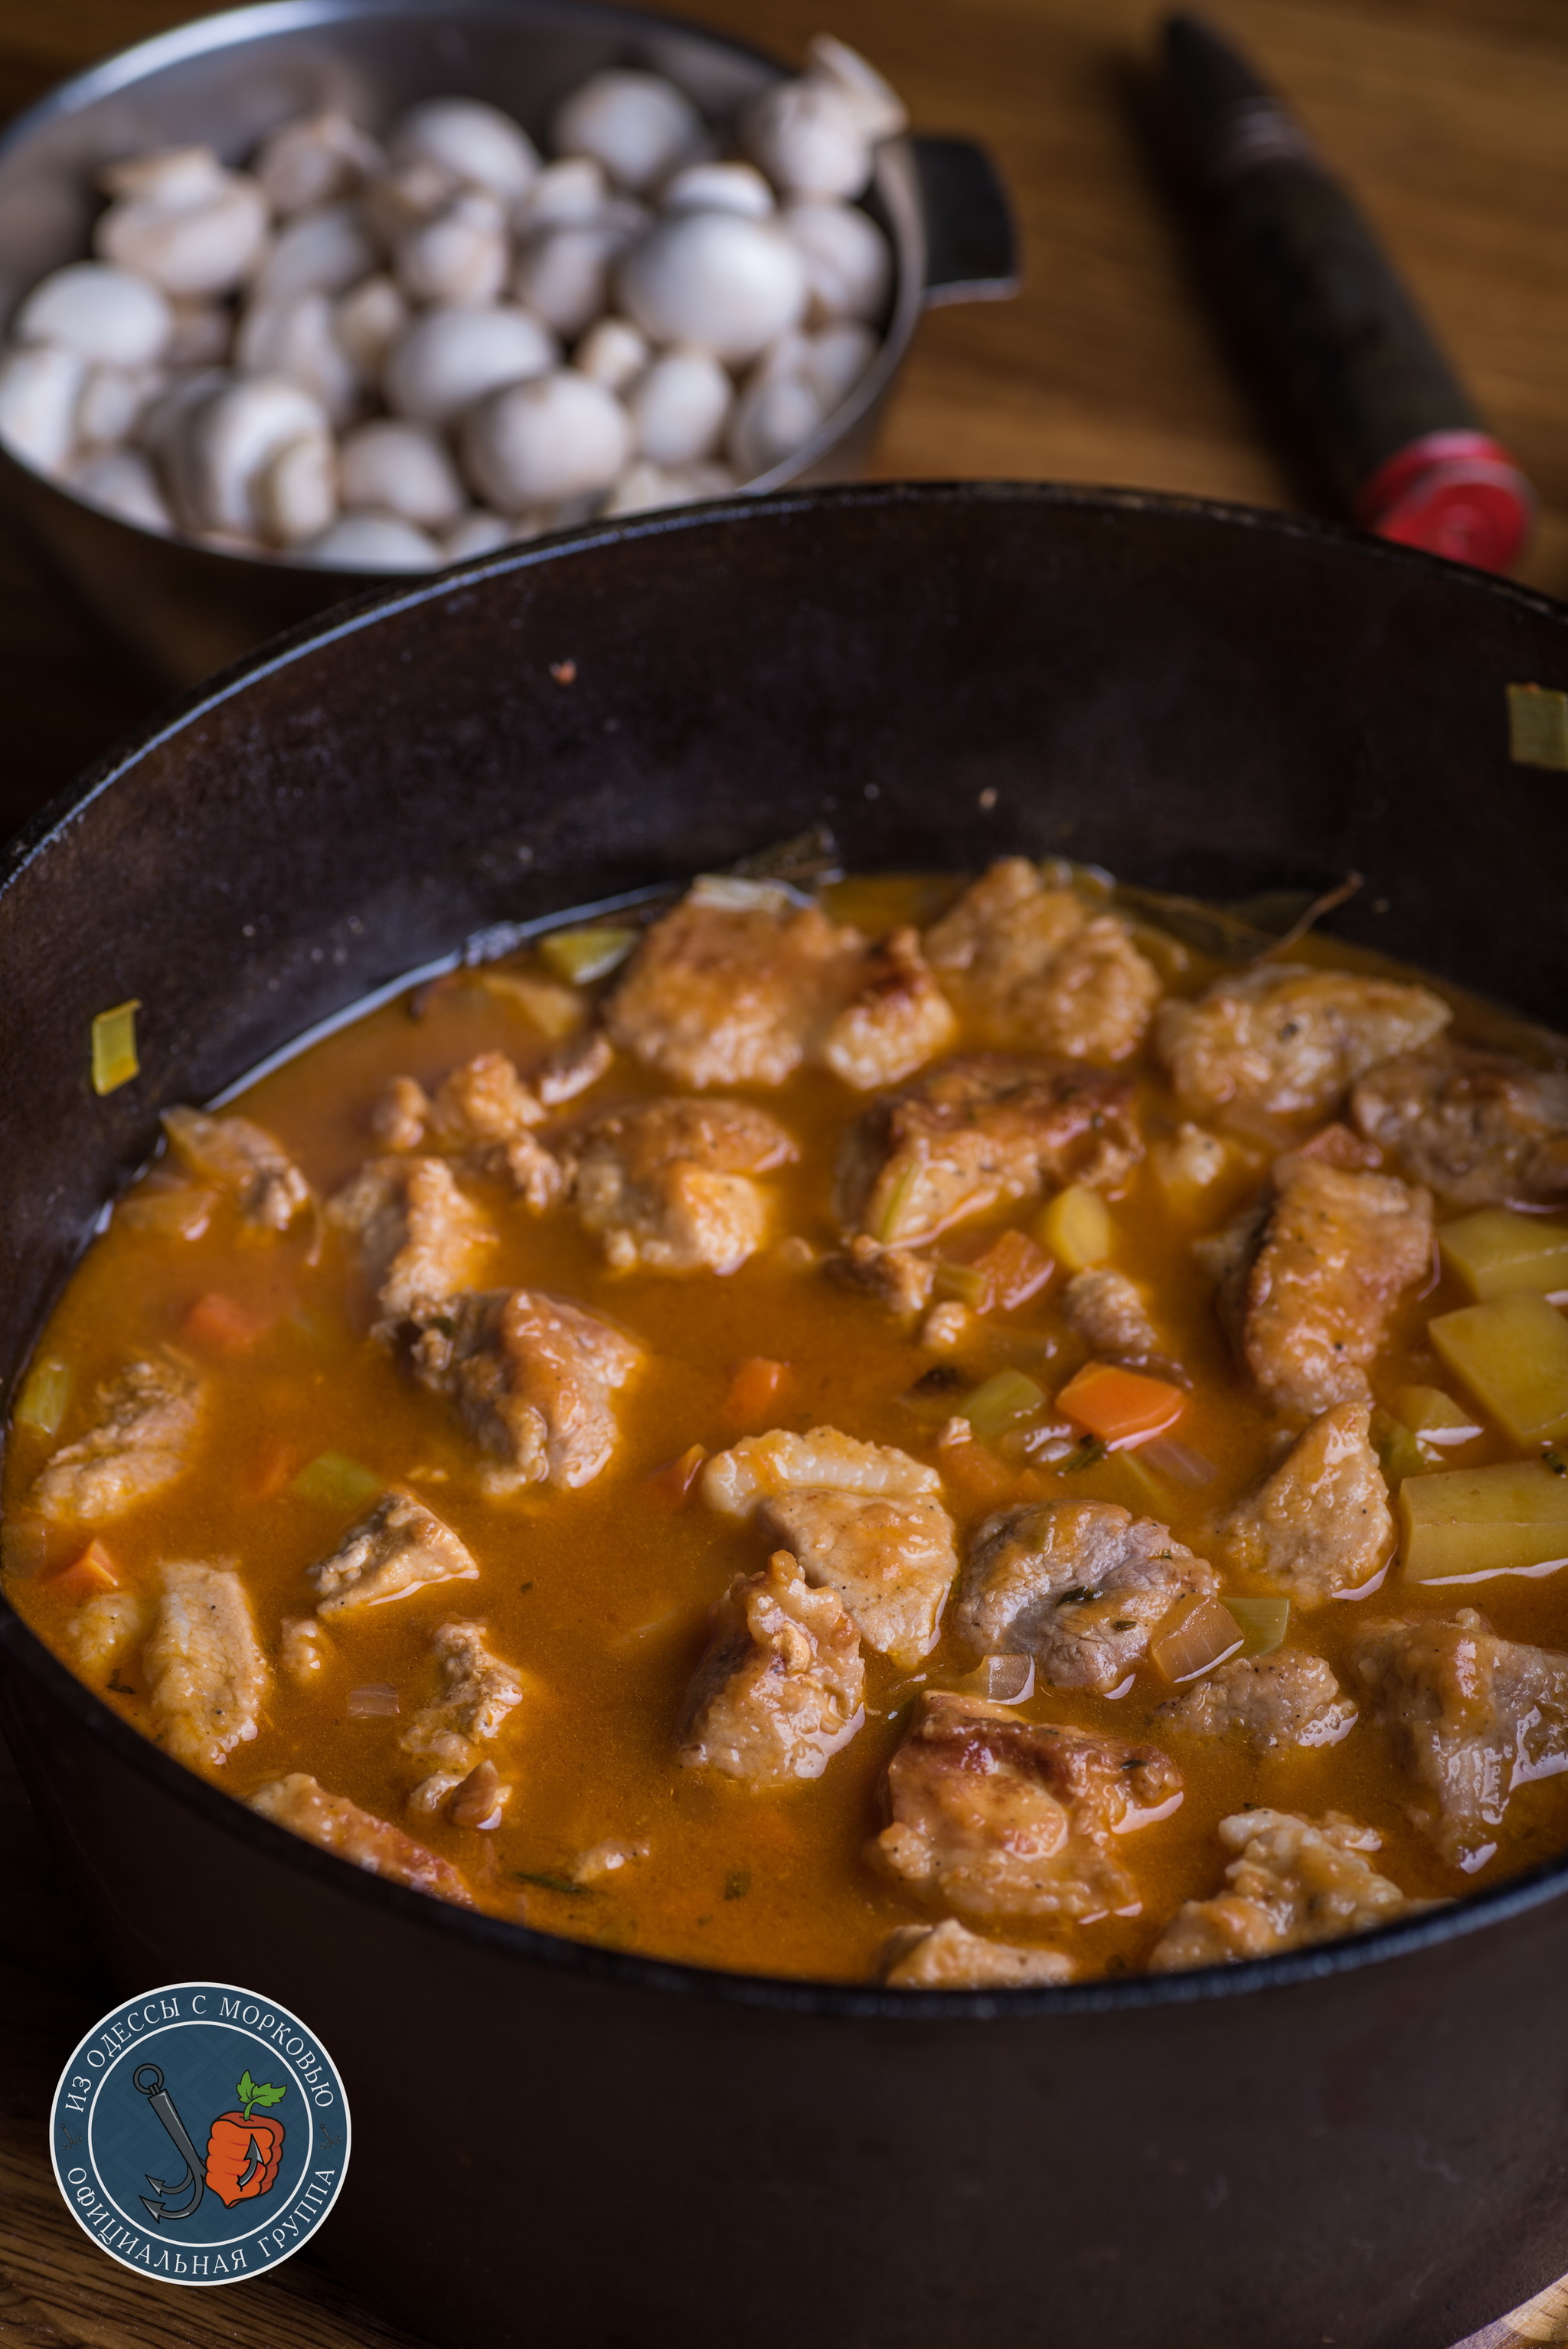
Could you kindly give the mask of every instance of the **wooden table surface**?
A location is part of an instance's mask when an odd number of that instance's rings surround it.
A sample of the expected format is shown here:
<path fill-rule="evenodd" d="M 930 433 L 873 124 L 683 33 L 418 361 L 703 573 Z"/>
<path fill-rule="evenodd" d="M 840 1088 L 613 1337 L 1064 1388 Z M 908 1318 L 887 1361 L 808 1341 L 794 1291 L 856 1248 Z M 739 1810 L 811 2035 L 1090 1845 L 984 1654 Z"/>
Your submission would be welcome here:
<path fill-rule="evenodd" d="M 876 470 L 886 477 L 1041 477 L 1158 487 L 1281 506 L 1301 504 L 1301 491 L 1218 352 L 1189 274 L 1186 246 L 1139 135 L 1138 74 L 1156 15 L 1147 0 L 834 0 L 830 26 L 877 61 L 908 98 L 916 128 L 981 136 L 1007 175 L 1024 237 L 1026 288 L 1017 302 L 935 314 L 923 327 L 886 427 Z M 1362 197 L 1483 406 L 1541 493 L 1542 524 L 1520 575 L 1568 595 L 1568 8 L 1563 0 L 1212 0 L 1211 13 L 1248 45 Z M 6 2349 L 203 2349 L 219 2343 L 282 2349 L 395 2349 L 407 2336 L 325 2284 L 303 2261 L 242 2292 L 197 2294 L 139 2282 L 95 2251 L 68 2218 L 48 2175 L 40 2122 L 59 2063 L 109 1999 L 0 1748 L 0 2340 Z M 0 542 L 0 831 L 14 823 L 147 713 L 155 699 L 20 544 Z M 0 115 L 92 58 L 194 12 L 176 0 L 0 0 Z M 794 57 L 825 19 L 818 0 L 686 0 L 686 12 Z M 1568 2339 L 1568 2292 L 1559 2290 L 1478 2337 L 1471 2349 Z"/>

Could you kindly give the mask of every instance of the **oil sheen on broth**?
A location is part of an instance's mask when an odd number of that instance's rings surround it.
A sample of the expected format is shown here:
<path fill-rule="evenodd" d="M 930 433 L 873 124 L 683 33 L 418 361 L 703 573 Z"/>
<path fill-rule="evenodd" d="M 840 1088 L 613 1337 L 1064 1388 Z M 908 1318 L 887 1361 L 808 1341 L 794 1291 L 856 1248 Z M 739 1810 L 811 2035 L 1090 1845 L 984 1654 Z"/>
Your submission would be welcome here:
<path fill-rule="evenodd" d="M 803 897 L 771 883 L 707 881 L 641 929 L 575 926 L 358 1018 L 211 1115 L 171 1111 L 160 1156 L 119 1202 L 60 1298 L 18 1393 L 4 1481 L 6 1591 L 29 1624 L 120 1715 L 231 1794 L 365 1868 L 552 1932 L 719 1968 L 918 1987 L 1026 1984 L 1264 1956 L 1390 1921 L 1549 1856 L 1568 1841 L 1568 1329 L 1553 1299 L 1568 1282 L 1568 1083 L 1542 1042 L 1424 978 L 1314 938 L 1249 961 L 1083 870 L 1006 859 L 972 882 L 868 877 Z"/>

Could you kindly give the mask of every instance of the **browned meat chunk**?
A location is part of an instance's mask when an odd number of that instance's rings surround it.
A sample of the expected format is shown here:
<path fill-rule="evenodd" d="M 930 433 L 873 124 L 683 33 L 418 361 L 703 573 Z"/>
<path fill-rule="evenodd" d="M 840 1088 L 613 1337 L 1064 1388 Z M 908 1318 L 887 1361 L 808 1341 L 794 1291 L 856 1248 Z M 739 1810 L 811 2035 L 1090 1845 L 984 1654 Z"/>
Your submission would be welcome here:
<path fill-rule="evenodd" d="M 892 1097 L 870 1108 L 846 1135 L 837 1173 L 837 1208 L 845 1231 L 861 1230 L 883 1246 L 916 1246 L 966 1217 L 1003 1203 L 1036 1195 L 1049 1186 L 1076 1183 L 1108 1188 L 1119 1183 L 1141 1156 L 1141 1141 L 1133 1117 L 1131 1086 L 1122 1078 L 1063 1063 L 984 1055 L 952 1061 Z"/>
<path fill-rule="evenodd" d="M 1357 1721 L 1357 1707 L 1344 1697 L 1330 1666 L 1323 1658 L 1302 1651 L 1286 1650 L 1256 1658 L 1240 1658 L 1222 1665 L 1181 1696 L 1159 1708 L 1157 1718 L 1171 1729 L 1214 1739 L 1236 1733 L 1257 1755 L 1285 1747 L 1320 1748 L 1338 1744 Z"/>
<path fill-rule="evenodd" d="M 388 1151 L 414 1152 L 424 1141 L 432 1106 L 425 1089 L 412 1076 L 399 1075 L 390 1079 L 372 1106 L 368 1121 L 372 1132 Z"/>
<path fill-rule="evenodd" d="M 1168 1374 L 1173 1366 L 1162 1350 L 1140 1289 L 1128 1277 L 1109 1268 L 1081 1270 L 1068 1282 L 1061 1294 L 1061 1306 L 1069 1325 L 1095 1358 L 1133 1368 L 1156 1369 Z"/>
<path fill-rule="evenodd" d="M 146 1628 L 148 1608 L 141 1599 L 129 1590 L 103 1590 L 85 1601 L 74 1613 L 65 1628 L 77 1671 L 88 1678 L 100 1679 Z"/>
<path fill-rule="evenodd" d="M 779 1083 L 807 1059 L 826 1023 L 851 991 L 862 947 L 858 933 L 836 926 L 817 906 L 801 906 L 776 885 L 726 881 L 698 883 L 678 906 L 648 930 L 605 1009 L 612 1040 L 673 1080 L 694 1086 Z"/>
<path fill-rule="evenodd" d="M 419 1501 L 406 1492 L 389 1491 L 365 1517 L 349 1528 L 335 1549 L 306 1570 L 306 1578 L 318 1594 L 318 1615 L 329 1618 L 383 1604 L 441 1582 L 477 1578 L 480 1568 L 456 1534 Z"/>
<path fill-rule="evenodd" d="M 1353 1094 L 1352 1112 L 1360 1133 L 1392 1155 L 1410 1179 L 1429 1185 L 1442 1199 L 1462 1208 L 1504 1204 L 1551 1206 L 1568 1198 L 1568 1071 L 1537 1070 L 1506 1054 L 1447 1045 L 1387 1061 L 1361 1081 Z"/>
<path fill-rule="evenodd" d="M 1390 1316 L 1402 1295 L 1429 1276 L 1434 1237 L 1430 1195 L 1391 1177 L 1345 1170 L 1297 1154 L 1279 1160 L 1258 1217 L 1220 1237 L 1236 1241 L 1222 1280 L 1219 1305 L 1246 1365 L 1268 1402 L 1286 1415 L 1306 1418 L 1340 1402 L 1370 1401 L 1367 1369 L 1383 1344 Z"/>
<path fill-rule="evenodd" d="M 759 1109 L 738 1103 L 672 1098 L 618 1111 L 595 1121 L 563 1145 L 583 1227 L 600 1241 L 607 1259 L 617 1270 L 735 1272 L 762 1244 L 768 1234 L 769 1199 L 752 1177 L 776 1170 L 799 1155 L 789 1133 Z"/>
<path fill-rule="evenodd" d="M 451 1400 L 463 1424 L 489 1457 L 480 1478 L 491 1497 L 505 1497 L 540 1481 L 574 1490 L 597 1477 L 611 1457 L 619 1432 L 611 1399 L 643 1360 L 642 1350 L 631 1339 L 578 1306 L 539 1291 L 472 1292 L 452 1299 L 446 1309 L 424 1316 L 412 1362 L 421 1383 Z"/>
<path fill-rule="evenodd" d="M 1136 1914 L 1141 1903 L 1137 1885 L 1111 1840 L 1167 1815 L 1181 1799 L 1181 1774 L 1164 1754 L 1084 1731 L 1028 1722 L 1003 1706 L 944 1692 L 925 1692 L 920 1697 L 911 1732 L 888 1767 L 888 1791 L 892 1821 L 872 1846 L 872 1857 L 888 1874 L 973 1916 L 1062 1917 L 1086 1921 L 1109 1913 Z"/>
<path fill-rule="evenodd" d="M 869 1293 L 900 1319 L 912 1322 L 930 1301 L 936 1270 L 931 1259 L 913 1250 L 899 1247 L 881 1248 L 868 1235 L 855 1235 L 843 1254 L 829 1258 L 826 1268 L 835 1278 Z"/>
<path fill-rule="evenodd" d="M 1233 1105 L 1284 1115 L 1330 1109 L 1354 1081 L 1382 1061 L 1427 1043 L 1449 1021 L 1450 1010 L 1436 995 L 1418 986 L 1305 966 L 1265 965 L 1221 980 L 1196 1002 L 1171 999 L 1160 1007 L 1154 1042 L 1185 1108 L 1198 1116 Z"/>
<path fill-rule="evenodd" d="M 1381 1466 L 1369 1439 L 1370 1409 L 1366 1404 L 1342 1403 L 1321 1414 L 1303 1433 L 1258 1490 L 1221 1521 L 1219 1534 L 1226 1560 L 1255 1575 L 1305 1608 L 1364 1586 L 1386 1565 L 1395 1547 L 1396 1530 Z"/>
<path fill-rule="evenodd" d="M 957 1564 L 951 1521 L 938 1498 L 938 1474 L 897 1449 L 861 1443 L 829 1427 L 802 1435 L 780 1429 L 744 1441 L 708 1462 L 703 1473 L 703 1498 L 724 1515 L 757 1518 L 767 1538 L 794 1552 L 810 1583 L 837 1591 L 869 1645 L 909 1665 L 934 1646 L 941 1613 Z"/>
<path fill-rule="evenodd" d="M 166 1564 L 160 1573 L 160 1592 L 152 1630 L 143 1651 L 143 1668 L 160 1743 L 176 1758 L 196 1769 L 220 1766 L 237 1744 L 254 1738 L 270 1673 L 256 1640 L 246 1590 L 235 1569 L 191 1561 Z"/>
<path fill-rule="evenodd" d="M 432 1642 L 440 1683 L 435 1700 L 418 1713 L 397 1740 L 402 1751 L 434 1762 L 437 1769 L 416 1788 L 409 1798 L 413 1808 L 429 1810 L 463 1785 L 485 1758 L 480 1747 L 494 1740 L 528 1692 L 528 1678 L 491 1652 L 485 1641 L 485 1626 L 475 1621 L 450 1621 L 438 1626 Z M 488 1810 L 500 1811 L 511 1790 L 492 1773 Z"/>
<path fill-rule="evenodd" d="M 545 1111 L 560 1107 L 591 1089 L 607 1073 L 614 1061 L 614 1049 L 607 1036 L 597 1028 L 590 1029 L 562 1045 L 532 1075 L 532 1089 Z"/>
<path fill-rule="evenodd" d="M 779 1551 L 761 1573 L 736 1577 L 712 1613 L 713 1640 L 696 1674 L 679 1735 L 679 1759 L 685 1766 L 709 1766 L 756 1786 L 779 1786 L 818 1776 L 862 1725 L 864 1673 L 855 1626 L 833 1592 L 809 1588 L 793 1557 Z"/>
<path fill-rule="evenodd" d="M 1036 1655 L 1042 1677 L 1058 1688 L 1087 1688 L 1104 1695 L 1118 1688 L 1146 1654 L 1154 1628 L 1179 1599 L 1216 1592 L 1220 1580 L 1212 1567 L 1172 1537 L 1168 1527 L 1108 1502 L 1054 1500 L 1018 1507 L 988 1517 L 976 1531 L 966 1563 L 955 1615 L 957 1632 L 976 1654 L 1026 1653 Z"/>
<path fill-rule="evenodd" d="M 369 1161 L 327 1205 L 327 1217 L 336 1227 L 358 1238 L 366 1275 L 377 1288 L 380 1316 L 378 1334 L 389 1334 L 399 1321 L 440 1309 L 448 1300 L 474 1284 L 485 1253 L 497 1237 L 480 1213 L 460 1191 L 445 1162 L 434 1157 L 387 1158 Z"/>
<path fill-rule="evenodd" d="M 902 1665 L 913 1666 L 936 1644 L 940 1617 L 957 1567 L 952 1521 L 940 1501 L 927 1495 L 890 1497 L 806 1486 L 763 1500 L 758 1521 L 765 1537 L 794 1554 L 810 1585 L 836 1591 L 868 1645 Z"/>
<path fill-rule="evenodd" d="M 55 1522 L 96 1522 L 117 1516 L 174 1482 L 186 1469 L 201 1411 L 202 1388 L 192 1372 L 167 1354 L 130 1363 L 99 1389 L 94 1401 L 100 1416 L 87 1433 L 57 1450 L 37 1479 L 27 1500 L 29 1509 Z"/>
<path fill-rule="evenodd" d="M 882 1953 L 881 1980 L 886 1987 L 914 1989 L 1022 1988 L 1070 1981 L 1076 1968 L 1066 1953 L 1041 1948 L 1009 1944 L 972 1933 L 954 1919 L 947 1919 L 934 1926 L 905 1926 L 892 1933 Z"/>
<path fill-rule="evenodd" d="M 284 1827 L 371 1873 L 459 1905 L 472 1905 L 467 1885 L 458 1870 L 396 1826 L 345 1798 L 329 1794 L 311 1775 L 297 1772 L 263 1786 L 250 1799 L 253 1809 Z"/>
<path fill-rule="evenodd" d="M 1433 1806 L 1418 1816 L 1445 1857 L 1469 1870 L 1481 1866 L 1495 1848 L 1495 1836 L 1512 1794 L 1522 1785 L 1568 1769 L 1568 1655 L 1500 1639 L 1475 1610 L 1463 1609 L 1453 1620 L 1386 1621 L 1372 1624 L 1352 1656 L 1353 1669 L 1390 1733 L 1398 1756 Z"/>
<path fill-rule="evenodd" d="M 190 1172 L 233 1195 L 246 1220 L 266 1230 L 284 1232 L 313 1196 L 304 1176 L 273 1136 L 243 1117 L 229 1114 L 211 1116 L 181 1105 L 164 1112 L 162 1121 L 171 1151 Z"/>
<path fill-rule="evenodd" d="M 1112 914 L 1091 915 L 1073 890 L 1047 888 L 1037 867 L 1019 856 L 999 860 L 926 935 L 927 957 L 947 989 L 991 1044 L 1098 1061 L 1118 1061 L 1138 1050 L 1161 993 L 1160 976 L 1132 943 L 1125 924 Z"/>
<path fill-rule="evenodd" d="M 1376 1872 L 1363 1855 L 1381 1847 L 1377 1834 L 1333 1813 L 1316 1823 L 1292 1814 L 1254 1808 L 1220 1821 L 1219 1835 L 1227 1849 L 1238 1855 L 1224 1870 L 1228 1889 L 1211 1899 L 1183 1903 L 1150 1954 L 1150 1971 L 1166 1971 L 1257 1959 L 1343 1937 L 1423 1911 L 1435 1904 L 1406 1898 L 1398 1886 Z"/>
<path fill-rule="evenodd" d="M 916 931 L 902 928 L 872 952 L 859 975 L 860 991 L 829 1025 L 820 1050 L 824 1064 L 855 1090 L 867 1091 L 899 1082 L 954 1043 L 959 1030 L 956 1017 L 922 955 Z"/>
<path fill-rule="evenodd" d="M 447 1076 L 432 1102 L 417 1081 L 405 1076 L 392 1079 L 370 1113 L 373 1130 L 389 1147 L 408 1152 L 423 1146 L 456 1158 L 471 1172 L 508 1181 L 535 1212 L 543 1212 L 562 1195 L 565 1179 L 555 1155 L 531 1131 L 544 1120 L 545 1110 L 506 1054 L 495 1050 L 477 1055 Z"/>

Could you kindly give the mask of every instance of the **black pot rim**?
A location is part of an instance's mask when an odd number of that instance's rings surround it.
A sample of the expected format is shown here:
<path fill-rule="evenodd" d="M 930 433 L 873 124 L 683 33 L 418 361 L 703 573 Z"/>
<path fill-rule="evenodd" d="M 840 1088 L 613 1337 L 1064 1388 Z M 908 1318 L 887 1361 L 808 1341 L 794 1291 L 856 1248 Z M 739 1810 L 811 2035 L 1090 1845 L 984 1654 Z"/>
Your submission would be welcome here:
<path fill-rule="evenodd" d="M 170 1757 L 129 1725 L 59 1661 L 0 1594 L 0 1645 L 53 1702 L 165 1794 L 275 1862 L 317 1878 L 325 1889 L 504 1957 L 631 1989 L 754 2009 L 855 2021 L 912 2022 L 1071 2018 L 1263 1995 L 1357 1971 L 1508 1921 L 1568 1892 L 1568 1854 L 1411 1920 L 1289 1955 L 1168 1974 L 1104 1978 L 1078 1984 L 995 1992 L 906 1991 L 732 1972 L 595 1947 L 429 1898 L 348 1865 L 284 1829 Z M 1484 595 L 1568 626 L 1568 604 L 1504 579 L 1344 527 L 1237 503 L 1160 492 L 1042 482 L 1000 481 L 857 484 L 741 497 L 561 532 L 396 587 L 374 590 L 284 634 L 204 682 L 119 744 L 45 806 L 0 853 L 0 905 L 21 874 L 148 750 L 170 740 L 258 679 L 396 614 L 510 573 L 528 571 L 623 542 L 738 523 L 761 526 L 829 508 L 880 510 L 953 502 L 1102 513 L 1108 520 L 1148 513 L 1295 542 L 1336 544 L 1353 558 L 1444 578 L 1461 593 Z"/>

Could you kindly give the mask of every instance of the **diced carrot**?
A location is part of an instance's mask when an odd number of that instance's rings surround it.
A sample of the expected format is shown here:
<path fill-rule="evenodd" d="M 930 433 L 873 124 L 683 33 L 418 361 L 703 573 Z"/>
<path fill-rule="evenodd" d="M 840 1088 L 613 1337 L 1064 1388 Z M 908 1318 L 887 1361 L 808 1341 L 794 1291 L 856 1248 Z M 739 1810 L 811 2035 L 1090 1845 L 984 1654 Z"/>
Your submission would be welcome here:
<path fill-rule="evenodd" d="M 642 1486 L 644 1497 L 654 1507 L 673 1513 L 685 1504 L 708 1455 L 705 1446 L 694 1444 L 684 1453 L 650 1474 Z"/>
<path fill-rule="evenodd" d="M 272 1325 L 270 1318 L 263 1317 L 221 1292 L 208 1292 L 191 1308 L 181 1325 L 181 1334 L 188 1341 L 218 1352 L 233 1353 L 244 1350 Z"/>
<path fill-rule="evenodd" d="M 1055 1268 L 1053 1258 L 1026 1233 L 1015 1228 L 1004 1231 L 975 1261 L 975 1268 L 986 1277 L 995 1304 L 1006 1311 L 1017 1308 L 1039 1292 L 1049 1280 Z"/>
<path fill-rule="evenodd" d="M 948 1443 L 938 1441 L 937 1462 L 944 1481 L 964 1499 L 991 1509 L 1016 1497 L 1017 1474 L 1005 1466 L 989 1444 L 973 1438 Z"/>
<path fill-rule="evenodd" d="M 298 1445 L 276 1444 L 270 1448 L 261 1463 L 253 1489 L 258 1499 L 274 1498 L 290 1482 L 301 1464 Z"/>
<path fill-rule="evenodd" d="M 98 1593 L 120 1588 L 120 1579 L 113 1560 L 101 1540 L 94 1537 L 84 1550 L 68 1565 L 50 1578 L 49 1587 L 63 1594 L 85 1599 Z"/>
<path fill-rule="evenodd" d="M 750 1357 L 741 1362 L 736 1369 L 721 1411 L 725 1421 L 738 1427 L 746 1427 L 768 1415 L 791 1375 L 789 1364 L 761 1357 Z"/>
<path fill-rule="evenodd" d="M 1169 1382 L 1103 1362 L 1089 1362 L 1057 1394 L 1056 1404 L 1076 1422 L 1112 1447 L 1124 1447 L 1141 1443 L 1168 1430 L 1180 1416 L 1187 1399 L 1182 1390 Z"/>

